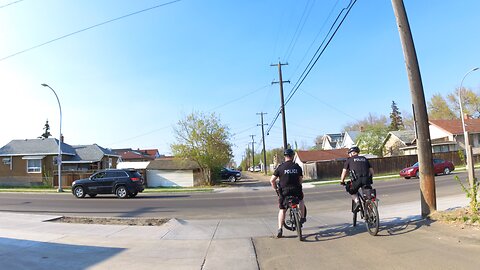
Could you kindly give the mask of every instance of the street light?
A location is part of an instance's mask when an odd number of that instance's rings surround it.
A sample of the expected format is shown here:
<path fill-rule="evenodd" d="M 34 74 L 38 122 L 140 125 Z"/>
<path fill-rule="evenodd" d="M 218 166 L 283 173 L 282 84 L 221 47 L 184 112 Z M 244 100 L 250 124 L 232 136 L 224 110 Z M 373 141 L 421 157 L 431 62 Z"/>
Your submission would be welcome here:
<path fill-rule="evenodd" d="M 461 82 L 458 94 L 459 103 L 460 107 L 460 117 L 462 121 L 462 126 L 464 134 L 465 145 L 465 149 L 467 156 L 467 167 L 469 182 L 472 187 L 473 187 L 475 175 L 474 177 L 474 170 L 473 157 L 472 150 L 470 145 L 468 132 L 466 130 L 462 104 L 461 97 L 461 93 L 464 79 L 471 73 L 479 69 L 477 66 L 466 73 L 462 79 Z"/>
<path fill-rule="evenodd" d="M 58 103 L 60 115 L 60 128 L 58 150 L 57 165 L 58 163 L 58 182 L 59 184 L 57 192 L 63 192 L 62 186 L 61 175 L 62 151 L 61 153 L 62 133 L 61 129 L 62 127 L 62 112 L 60 102 L 58 96 L 54 90 L 47 84 L 43 83 L 42 86 L 47 87 L 52 90 L 56 97 Z"/>

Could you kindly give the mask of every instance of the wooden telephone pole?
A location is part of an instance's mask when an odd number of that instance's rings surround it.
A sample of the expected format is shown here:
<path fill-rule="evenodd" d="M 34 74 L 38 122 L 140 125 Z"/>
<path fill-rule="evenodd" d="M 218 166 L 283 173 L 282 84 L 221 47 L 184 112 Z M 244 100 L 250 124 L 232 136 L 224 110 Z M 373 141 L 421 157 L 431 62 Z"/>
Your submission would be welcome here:
<path fill-rule="evenodd" d="M 417 134 L 417 147 L 419 166 L 420 187 L 421 195 L 421 211 L 422 217 L 426 217 L 431 213 L 436 211 L 436 198 L 435 183 L 433 167 L 431 143 L 430 138 L 428 117 L 425 100 L 422 82 L 415 49 L 405 8 L 402 0 L 391 0 L 397 23 L 403 50 L 411 94 Z"/>

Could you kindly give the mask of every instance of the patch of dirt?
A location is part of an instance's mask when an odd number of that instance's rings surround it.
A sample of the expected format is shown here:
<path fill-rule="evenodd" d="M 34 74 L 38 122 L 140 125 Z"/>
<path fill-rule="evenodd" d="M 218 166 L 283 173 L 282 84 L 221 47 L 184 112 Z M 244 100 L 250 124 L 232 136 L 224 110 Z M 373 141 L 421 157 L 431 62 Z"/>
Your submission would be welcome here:
<path fill-rule="evenodd" d="M 480 212 L 474 213 L 468 208 L 458 208 L 456 209 L 438 212 L 436 212 L 430 215 L 430 219 L 462 227 L 471 227 L 480 228 Z"/>
<path fill-rule="evenodd" d="M 114 225 L 142 226 L 160 226 L 164 224 L 170 220 L 168 219 L 146 218 L 112 218 L 90 217 L 62 217 L 51 221 L 53 222 L 70 223 L 91 224 Z"/>

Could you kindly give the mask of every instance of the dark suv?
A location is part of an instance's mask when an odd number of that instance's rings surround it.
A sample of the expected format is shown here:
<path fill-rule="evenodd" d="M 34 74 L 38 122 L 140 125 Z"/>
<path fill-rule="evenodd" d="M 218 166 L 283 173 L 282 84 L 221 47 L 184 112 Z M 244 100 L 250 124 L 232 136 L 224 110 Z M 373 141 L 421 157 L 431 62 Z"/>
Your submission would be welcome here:
<path fill-rule="evenodd" d="M 240 171 L 227 168 L 222 168 L 220 172 L 220 176 L 222 180 L 227 180 L 231 182 L 235 182 L 240 179 L 241 179 L 241 173 Z"/>
<path fill-rule="evenodd" d="M 112 169 L 110 170 L 105 170 L 92 174 L 89 178 L 76 180 L 72 184 L 72 194 L 78 198 L 84 198 L 87 193 L 90 197 L 94 197 L 98 194 L 114 194 L 119 198 L 123 199 L 129 197 L 135 197 L 138 193 L 144 191 L 144 181 L 142 175 L 134 169 Z"/>

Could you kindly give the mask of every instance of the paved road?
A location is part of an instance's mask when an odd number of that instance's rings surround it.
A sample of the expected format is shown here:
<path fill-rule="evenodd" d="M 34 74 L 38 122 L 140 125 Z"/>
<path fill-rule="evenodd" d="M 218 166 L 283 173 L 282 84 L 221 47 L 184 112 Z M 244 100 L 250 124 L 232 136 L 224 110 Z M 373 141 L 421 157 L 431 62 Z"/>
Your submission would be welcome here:
<path fill-rule="evenodd" d="M 228 189 L 222 189 L 212 193 L 144 194 L 139 194 L 137 198 L 122 200 L 118 199 L 112 195 L 106 195 L 93 198 L 76 199 L 71 193 L 57 194 L 48 194 L 0 193 L 0 211 L 9 212 L 50 214 L 71 216 L 134 217 L 153 217 L 191 219 L 262 217 L 273 215 L 277 211 L 276 202 L 277 198 L 270 186 L 249 180 L 235 184 L 236 188 L 234 192 Z M 310 214 L 314 215 L 326 212 L 345 211 L 349 208 L 348 196 L 339 184 L 309 188 L 305 188 L 305 196 Z M 381 203 L 379 207 L 410 201 L 420 201 L 419 179 L 397 179 L 386 181 L 376 181 L 375 185 Z M 456 174 L 462 179 L 466 178 L 465 173 L 459 173 L 446 176 L 436 176 L 437 196 L 447 196 L 463 194 L 458 184 L 453 178 Z"/>
<path fill-rule="evenodd" d="M 112 198 L 88 200 L 77 200 L 66 194 L 39 195 L 35 194 L 0 194 L 0 259 L 4 269 L 101 269 L 123 268 L 129 269 L 357 269 L 476 269 L 480 262 L 480 231 L 476 229 L 463 229 L 418 219 L 419 203 L 418 180 L 410 181 L 400 180 L 376 183 L 381 195 L 381 230 L 378 237 L 370 237 L 361 222 L 355 229 L 351 225 L 351 215 L 348 211 L 348 197 L 336 186 L 326 186 L 307 190 L 311 212 L 304 228 L 305 242 L 299 242 L 292 232 L 286 232 L 283 239 L 273 239 L 276 228 L 275 216 L 276 208 L 270 204 L 275 197 L 267 190 L 246 191 L 253 187 L 237 188 L 235 192 L 223 192 L 212 194 L 197 194 L 181 197 L 160 196 L 155 195 L 133 200 L 119 200 Z M 72 224 L 44 222 L 56 216 L 11 213 L 12 208 L 29 213 L 31 205 L 37 211 L 59 207 L 59 212 L 92 213 L 106 215 L 109 209 L 115 209 L 114 216 L 122 215 L 121 207 L 125 207 L 129 214 L 135 213 L 135 209 L 151 202 L 164 204 L 173 212 L 162 212 L 169 215 L 212 217 L 208 219 L 173 219 L 163 226 L 137 226 Z M 467 200 L 451 176 L 439 176 L 437 180 L 438 205 L 440 210 L 467 205 Z M 208 206 L 226 212 L 239 210 L 239 213 L 226 213 L 207 210 L 206 214 L 194 213 Z M 82 205 L 80 210 L 68 210 L 69 204 Z M 141 214 L 162 213 L 156 208 Z M 262 214 L 266 216 L 245 218 L 245 216 Z M 258 207 L 246 208 L 253 201 Z M 186 200 L 185 207 L 175 206 Z M 99 209 L 86 209 L 89 204 Z M 230 200 L 241 206 L 229 205 Z M 224 218 L 230 215 L 238 218 Z"/>

